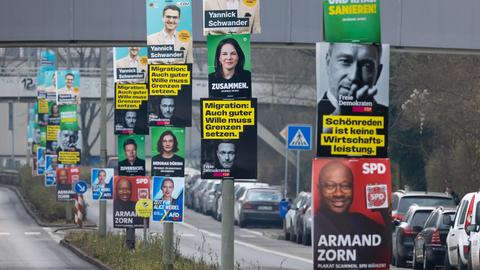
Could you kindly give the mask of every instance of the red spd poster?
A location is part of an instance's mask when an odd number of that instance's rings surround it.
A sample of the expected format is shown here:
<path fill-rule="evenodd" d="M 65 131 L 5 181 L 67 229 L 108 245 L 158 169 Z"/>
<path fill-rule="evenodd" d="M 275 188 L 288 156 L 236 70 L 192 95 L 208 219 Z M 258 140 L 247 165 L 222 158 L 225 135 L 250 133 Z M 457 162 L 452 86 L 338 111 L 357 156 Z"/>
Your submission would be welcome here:
<path fill-rule="evenodd" d="M 364 158 L 360 159 L 334 158 L 318 158 L 313 160 L 312 175 L 313 235 L 314 269 L 389 269 L 391 254 L 390 206 L 391 196 L 391 180 L 389 159 Z"/>
<path fill-rule="evenodd" d="M 143 218 L 137 216 L 135 210 L 135 205 L 138 200 L 150 198 L 150 178 L 145 176 L 114 176 L 114 209 L 113 207 L 114 214 L 114 228 L 143 228 Z"/>
<path fill-rule="evenodd" d="M 73 189 L 73 185 L 75 182 L 80 180 L 80 171 L 79 167 L 70 167 L 66 168 L 56 168 L 56 181 L 57 201 L 67 201 L 74 200 L 76 195 L 75 191 Z"/>

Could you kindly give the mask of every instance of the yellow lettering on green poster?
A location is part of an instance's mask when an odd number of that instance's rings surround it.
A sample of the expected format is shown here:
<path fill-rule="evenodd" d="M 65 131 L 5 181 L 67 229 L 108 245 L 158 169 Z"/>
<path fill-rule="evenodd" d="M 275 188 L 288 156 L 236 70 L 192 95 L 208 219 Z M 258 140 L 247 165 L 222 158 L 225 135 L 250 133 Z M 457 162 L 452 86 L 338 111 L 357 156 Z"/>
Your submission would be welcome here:
<path fill-rule="evenodd" d="M 60 154 L 59 155 L 58 159 L 61 164 L 72 165 L 74 165 L 80 163 L 80 152 L 71 152 L 62 151 L 58 153 Z"/>
<path fill-rule="evenodd" d="M 377 12 L 377 5 L 375 4 L 345 4 L 341 5 L 333 5 L 328 7 L 329 15 L 350 15 L 369 14 L 376 14 Z"/>
<path fill-rule="evenodd" d="M 385 147 L 385 135 L 378 134 L 378 129 L 384 129 L 384 118 L 381 116 L 349 116 L 325 115 L 323 118 L 323 127 L 331 131 L 330 133 L 321 133 L 321 146 L 331 146 L 331 153 L 335 155 L 356 155 L 375 156 L 376 154 L 377 147 Z"/>
<path fill-rule="evenodd" d="M 159 96 L 177 96 L 179 91 L 183 85 L 191 85 L 191 73 L 188 69 L 188 65 L 153 65 L 149 65 L 149 77 L 150 95 Z"/>
<path fill-rule="evenodd" d="M 240 132 L 243 132 L 245 126 L 253 126 L 255 123 L 255 110 L 252 106 L 251 101 L 247 100 L 244 101 L 237 100 L 233 101 L 204 101 L 202 105 L 203 107 L 203 130 L 202 139 L 239 139 Z"/>
<path fill-rule="evenodd" d="M 148 101 L 148 90 L 145 84 L 116 84 L 115 91 L 116 96 L 115 105 L 115 109 L 134 110 L 139 108 L 143 101 Z"/>
<path fill-rule="evenodd" d="M 60 126 L 56 125 L 49 125 L 47 126 L 46 139 L 48 141 L 56 141 L 57 139 L 57 135 L 60 129 Z"/>
<path fill-rule="evenodd" d="M 43 113 L 48 113 L 48 101 L 45 99 L 39 99 L 38 102 L 38 113 L 45 114 Z"/>

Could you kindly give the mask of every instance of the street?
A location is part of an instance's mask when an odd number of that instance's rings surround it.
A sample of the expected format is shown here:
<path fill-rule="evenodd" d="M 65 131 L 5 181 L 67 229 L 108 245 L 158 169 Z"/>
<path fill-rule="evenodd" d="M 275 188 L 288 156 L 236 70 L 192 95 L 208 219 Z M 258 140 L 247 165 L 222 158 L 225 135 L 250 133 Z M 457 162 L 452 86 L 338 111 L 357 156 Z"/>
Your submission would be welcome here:
<path fill-rule="evenodd" d="M 59 245 L 50 235 L 50 229 L 39 227 L 31 217 L 26 212 L 23 206 L 15 193 L 6 188 L 0 187 L 0 269 L 43 269 L 47 270 L 56 269 L 76 269 L 80 270 L 97 268 L 82 260 L 65 248 Z"/>

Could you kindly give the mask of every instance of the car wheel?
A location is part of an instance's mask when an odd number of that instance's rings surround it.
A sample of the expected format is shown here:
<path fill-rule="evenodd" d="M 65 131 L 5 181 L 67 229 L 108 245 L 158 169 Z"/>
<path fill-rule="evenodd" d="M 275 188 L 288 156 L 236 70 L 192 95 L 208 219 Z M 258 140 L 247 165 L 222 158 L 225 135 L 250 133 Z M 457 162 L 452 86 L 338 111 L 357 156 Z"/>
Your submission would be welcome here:
<path fill-rule="evenodd" d="M 294 242 L 296 241 L 296 237 L 293 227 L 292 223 L 291 225 L 290 230 L 290 241 Z"/>
<path fill-rule="evenodd" d="M 395 259 L 396 265 L 394 266 L 401 267 L 405 267 L 406 265 L 406 258 L 401 256 L 397 253 L 397 255 Z"/>
<path fill-rule="evenodd" d="M 458 257 L 457 262 L 458 260 L 457 266 L 457 270 L 467 270 L 467 266 L 464 264 L 463 263 L 461 259 L 461 257 L 459 252 L 457 249 L 458 255 Z"/>
<path fill-rule="evenodd" d="M 309 234 L 305 233 L 304 232 L 302 239 L 302 244 L 305 245 L 309 245 L 311 240 L 310 239 L 311 236 Z"/>
<path fill-rule="evenodd" d="M 286 241 L 290 240 L 290 238 L 291 236 L 289 231 L 285 228 L 284 231 L 285 240 L 288 240 Z"/>
<path fill-rule="evenodd" d="M 300 227 L 299 230 L 297 234 L 296 235 L 296 243 L 300 244 L 302 242 L 303 238 L 303 231 L 300 231 Z"/>
<path fill-rule="evenodd" d="M 434 266 L 432 265 L 432 261 L 428 258 L 425 251 L 423 253 L 423 269 L 425 270 L 434 269 Z"/>
<path fill-rule="evenodd" d="M 445 255 L 444 262 L 444 269 L 447 270 L 452 270 L 453 268 L 450 263 L 448 255 L 448 251 Z"/>
<path fill-rule="evenodd" d="M 417 260 L 416 251 L 415 247 L 414 247 L 412 259 L 412 268 L 416 270 L 417 269 L 421 269 L 421 265 Z"/>
<path fill-rule="evenodd" d="M 239 227 L 243 228 L 246 227 L 247 223 L 247 222 L 240 214 L 239 221 Z"/>

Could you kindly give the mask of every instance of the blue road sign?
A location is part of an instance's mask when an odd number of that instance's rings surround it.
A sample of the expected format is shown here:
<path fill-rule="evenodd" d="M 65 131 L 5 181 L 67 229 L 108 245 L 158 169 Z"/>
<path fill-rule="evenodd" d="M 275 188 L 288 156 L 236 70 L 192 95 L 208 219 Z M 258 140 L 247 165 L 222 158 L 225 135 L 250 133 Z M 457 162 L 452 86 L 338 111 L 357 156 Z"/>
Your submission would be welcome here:
<path fill-rule="evenodd" d="M 308 125 L 289 125 L 288 128 L 288 135 L 287 146 L 289 150 L 311 150 L 312 146 L 312 126 Z"/>
<path fill-rule="evenodd" d="M 76 193 L 83 194 L 87 191 L 88 187 L 87 183 L 84 181 L 79 181 L 75 183 L 74 188 Z"/>

